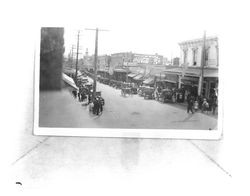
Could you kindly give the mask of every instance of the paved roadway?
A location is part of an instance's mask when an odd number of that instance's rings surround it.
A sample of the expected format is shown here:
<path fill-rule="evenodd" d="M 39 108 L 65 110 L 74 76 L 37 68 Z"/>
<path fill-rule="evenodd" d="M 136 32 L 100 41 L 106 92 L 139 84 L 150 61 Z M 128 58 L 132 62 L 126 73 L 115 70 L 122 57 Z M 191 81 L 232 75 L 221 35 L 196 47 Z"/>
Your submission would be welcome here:
<path fill-rule="evenodd" d="M 130 96 L 128 95 L 125 97 L 121 95 L 121 90 L 115 89 L 107 85 L 102 84 L 98 83 L 98 88 L 101 92 L 106 102 L 105 110 L 102 116 L 96 119 L 95 118 L 96 123 L 102 127 L 113 128 L 152 128 L 159 129 L 157 128 L 166 129 L 205 129 L 203 130 L 216 129 L 217 127 L 217 119 L 211 116 L 208 116 L 200 113 L 190 114 L 186 113 L 186 108 L 176 106 L 176 104 L 172 104 L 170 103 L 166 104 L 153 100 L 146 100 L 142 97 L 135 95 Z"/>

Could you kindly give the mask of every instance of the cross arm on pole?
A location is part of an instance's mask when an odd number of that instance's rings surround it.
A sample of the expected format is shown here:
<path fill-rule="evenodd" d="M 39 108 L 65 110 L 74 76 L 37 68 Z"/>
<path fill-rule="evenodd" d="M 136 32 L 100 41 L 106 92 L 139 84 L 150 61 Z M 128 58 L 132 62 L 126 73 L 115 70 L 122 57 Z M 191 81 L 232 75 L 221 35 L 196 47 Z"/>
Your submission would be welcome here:
<path fill-rule="evenodd" d="M 97 31 L 95 30 L 102 31 L 108 31 L 110 30 L 95 28 L 97 29 L 89 28 L 85 28 L 85 30 L 92 30 Z"/>

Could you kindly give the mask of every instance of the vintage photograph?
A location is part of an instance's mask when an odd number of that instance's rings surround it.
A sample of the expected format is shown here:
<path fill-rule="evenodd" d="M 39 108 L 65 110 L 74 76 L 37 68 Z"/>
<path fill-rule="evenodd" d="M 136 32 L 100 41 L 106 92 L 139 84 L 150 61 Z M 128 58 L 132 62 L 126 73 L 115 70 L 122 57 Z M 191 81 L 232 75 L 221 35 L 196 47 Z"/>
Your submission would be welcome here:
<path fill-rule="evenodd" d="M 58 128 L 62 129 L 75 128 L 93 128 L 109 130 L 119 129 L 124 130 L 135 129 L 140 131 L 154 130 L 164 132 L 179 130 L 187 132 L 197 130 L 209 133 L 218 131 L 218 118 L 220 103 L 218 98 L 219 92 L 219 37 L 213 32 L 200 31 L 200 36 L 194 36 L 187 40 L 183 39 L 185 33 L 174 37 L 176 42 L 167 43 L 155 42 L 152 49 L 152 40 L 143 39 L 135 35 L 131 41 L 124 46 L 118 46 L 124 42 L 114 44 L 116 37 L 112 41 L 112 37 L 104 34 L 111 34 L 120 37 L 127 36 L 118 31 L 106 29 L 93 28 L 41 27 L 40 32 L 40 56 L 36 68 L 39 73 L 37 80 L 38 98 L 38 115 L 37 120 L 38 128 Z M 137 40 L 143 43 L 142 47 L 138 48 Z M 153 51 L 150 53 L 142 53 L 145 51 Z M 129 48 L 126 52 L 123 48 Z"/>
<path fill-rule="evenodd" d="M 249 13 L 247 6 L 238 2 L 182 0 L 170 1 L 161 0 L 147 1 L 136 0 L 78 1 L 48 1 L 34 2 L 34 6 L 20 2 L 16 4 L 10 3 L 9 13 L 13 18 L 3 30 L 3 39 L 6 43 L 3 66 L 7 68 L 4 77 L 6 92 L 14 92 L 16 96 L 3 96 L 5 109 L 3 122 L 5 126 L 2 130 L 6 133 L 3 137 L 7 151 L 4 158 L 8 163 L 10 170 L 5 170 L 4 181 L 11 185 L 6 192 L 16 189 L 18 195 L 29 192 L 33 195 L 119 195 L 172 195 L 232 195 L 235 182 L 241 186 L 245 184 L 249 165 L 247 161 L 249 132 L 247 103 L 245 99 L 247 91 L 245 86 L 249 77 L 248 67 L 246 62 L 249 32 L 246 28 L 247 18 L 243 11 Z M 236 187 L 236 195 L 244 191 L 244 189 Z"/>

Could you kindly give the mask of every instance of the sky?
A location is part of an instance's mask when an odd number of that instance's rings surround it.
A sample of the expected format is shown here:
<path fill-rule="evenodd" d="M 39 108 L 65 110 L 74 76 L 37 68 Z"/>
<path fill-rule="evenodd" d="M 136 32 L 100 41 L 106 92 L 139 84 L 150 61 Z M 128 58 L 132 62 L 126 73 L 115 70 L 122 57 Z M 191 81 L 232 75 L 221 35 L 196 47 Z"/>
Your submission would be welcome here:
<path fill-rule="evenodd" d="M 221 10 L 224 4 L 214 0 L 208 1 L 195 0 L 183 1 L 178 0 L 170 1 L 161 1 L 157 0 L 143 1 L 133 0 L 119 1 L 115 0 L 97 1 L 86 1 L 80 12 L 78 7 L 77 21 L 70 21 L 70 25 L 65 25 L 65 56 L 70 51 L 71 47 L 77 43 L 77 31 L 81 29 L 80 43 L 81 51 L 80 58 L 84 55 L 87 47 L 90 55 L 94 53 L 95 37 L 95 31 L 86 31 L 85 28 L 97 28 L 109 30 L 99 33 L 99 40 L 98 55 L 109 54 L 121 52 L 130 52 L 146 54 L 153 54 L 157 53 L 169 58 L 173 57 L 180 56 L 180 49 L 178 43 L 187 40 L 202 38 L 205 30 L 208 36 L 220 36 L 221 25 L 224 18 L 221 14 Z"/>

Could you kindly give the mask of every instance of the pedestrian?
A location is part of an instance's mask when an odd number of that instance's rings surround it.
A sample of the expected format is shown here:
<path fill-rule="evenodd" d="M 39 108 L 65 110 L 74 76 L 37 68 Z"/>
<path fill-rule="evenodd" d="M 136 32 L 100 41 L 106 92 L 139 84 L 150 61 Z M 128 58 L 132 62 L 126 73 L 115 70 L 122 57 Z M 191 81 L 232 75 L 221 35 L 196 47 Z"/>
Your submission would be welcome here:
<path fill-rule="evenodd" d="M 79 90 L 78 95 L 78 101 L 81 102 L 81 94 Z"/>
<path fill-rule="evenodd" d="M 214 116 L 216 111 L 217 105 L 217 99 L 216 94 L 215 96 L 213 96 L 212 100 L 212 104 L 211 108 L 212 106 L 212 112 Z"/>
<path fill-rule="evenodd" d="M 88 97 L 88 104 L 92 103 L 91 102 L 91 94 L 89 92 Z"/>
<path fill-rule="evenodd" d="M 188 114 L 190 110 L 191 111 L 193 115 L 194 111 L 193 113 L 193 106 L 194 102 L 193 97 L 189 94 L 187 97 L 187 101 L 188 105 L 187 108 L 187 112 Z"/>
<path fill-rule="evenodd" d="M 100 105 L 100 110 L 101 114 L 103 111 L 103 107 L 105 103 L 104 99 L 101 97 L 99 97 Z"/>
<path fill-rule="evenodd" d="M 199 106 L 197 99 L 194 103 L 194 108 L 195 112 L 197 112 L 199 107 Z"/>
<path fill-rule="evenodd" d="M 100 102 L 98 98 L 96 98 L 96 115 L 99 115 L 100 111 Z"/>
<path fill-rule="evenodd" d="M 94 104 L 93 109 L 93 114 L 97 114 L 97 102 L 96 98 L 94 98 L 93 103 Z"/>
<path fill-rule="evenodd" d="M 103 110 L 102 105 L 100 97 L 97 98 L 98 106 L 98 113 L 97 111 L 98 115 L 101 113 L 102 113 L 102 108 Z"/>
<path fill-rule="evenodd" d="M 209 104 L 206 99 L 205 97 L 202 104 L 202 112 L 204 112 L 204 111 L 208 113 L 209 108 Z"/>
<path fill-rule="evenodd" d="M 77 95 L 77 91 L 75 90 L 73 90 L 72 93 L 74 98 L 76 99 Z"/>

